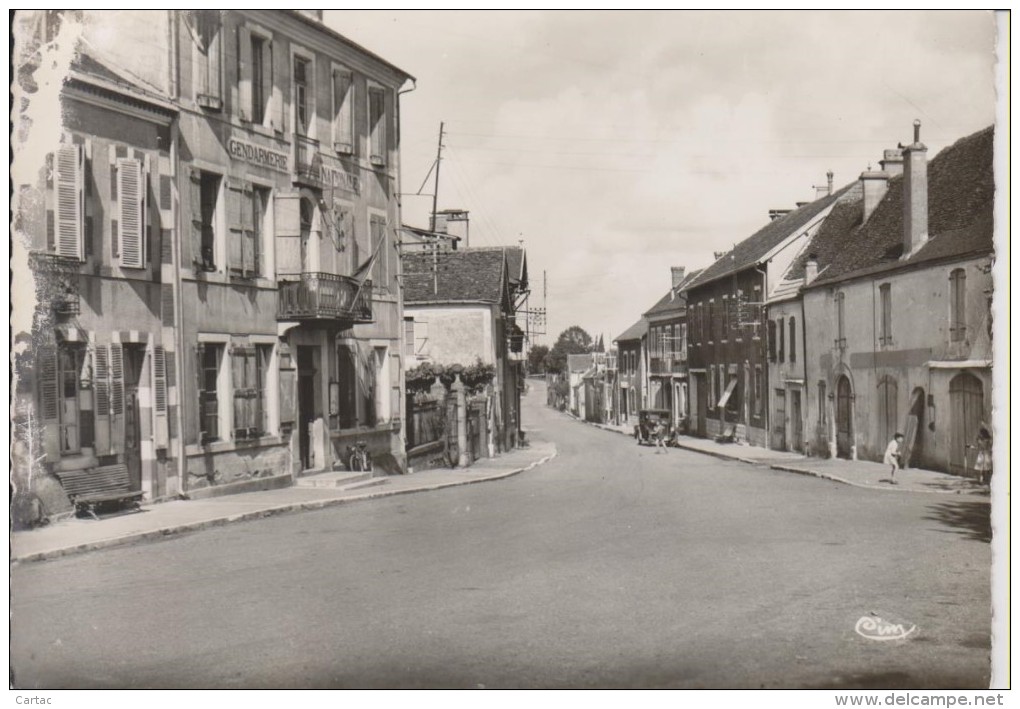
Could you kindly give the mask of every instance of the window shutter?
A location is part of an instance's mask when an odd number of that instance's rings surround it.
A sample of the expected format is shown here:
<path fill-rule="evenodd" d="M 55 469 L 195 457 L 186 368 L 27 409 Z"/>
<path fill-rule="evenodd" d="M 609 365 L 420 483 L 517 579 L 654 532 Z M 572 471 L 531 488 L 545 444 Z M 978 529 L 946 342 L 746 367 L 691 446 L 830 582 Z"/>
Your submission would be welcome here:
<path fill-rule="evenodd" d="M 120 344 L 112 344 L 109 346 L 110 362 L 110 374 L 111 386 L 110 411 L 113 416 L 123 416 L 124 408 L 123 365 L 123 346 Z"/>
<path fill-rule="evenodd" d="M 203 264 L 202 244 L 203 238 L 202 232 L 203 228 L 202 215 L 202 175 L 201 170 L 192 167 L 189 171 L 189 207 L 191 223 L 190 233 L 191 237 L 190 242 L 192 264 Z"/>
<path fill-rule="evenodd" d="M 334 150 L 339 153 L 348 154 L 353 154 L 353 136 L 350 106 L 352 102 L 349 94 L 352 90 L 352 76 L 347 72 L 335 69 L 332 76 L 333 83 L 334 133 L 333 131 Z"/>
<path fill-rule="evenodd" d="M 207 431 L 206 420 L 206 410 L 204 390 L 204 344 L 199 343 L 195 348 L 196 393 L 196 399 L 198 403 L 197 420 L 198 443 L 201 444 L 206 440 Z"/>
<path fill-rule="evenodd" d="M 50 346 L 38 347 L 36 358 L 36 373 L 39 392 L 39 416 L 43 425 L 43 442 L 44 452 L 49 462 L 56 462 L 60 458 L 59 391 L 57 356 L 56 347 Z"/>
<path fill-rule="evenodd" d="M 243 120 L 251 120 L 252 98 L 252 76 L 251 37 L 250 32 L 245 26 L 239 26 L 237 31 L 238 51 L 238 82 L 239 98 L 238 115 Z"/>
<path fill-rule="evenodd" d="M 228 262 L 230 270 L 242 274 L 244 270 L 243 244 L 244 240 L 244 216 L 243 212 L 245 200 L 244 183 L 228 178 L 226 188 L 226 209 L 228 232 Z"/>
<path fill-rule="evenodd" d="M 83 261 L 84 204 L 83 184 L 84 180 L 83 150 L 81 145 L 63 145 L 58 150 L 56 160 L 55 190 L 56 246 L 58 255 Z"/>
<path fill-rule="evenodd" d="M 385 94 L 378 88 L 369 88 L 370 150 L 370 161 L 374 164 L 380 165 L 385 164 L 385 147 L 386 143 L 385 126 Z"/>
<path fill-rule="evenodd" d="M 97 346 L 94 353 L 94 369 L 95 417 L 95 435 L 96 455 L 108 455 L 111 449 L 110 432 L 110 415 L 111 411 L 110 392 L 110 385 L 109 350 L 104 346 Z"/>
<path fill-rule="evenodd" d="M 277 72 L 274 57 L 273 45 L 272 41 L 267 41 L 265 51 L 263 55 L 263 69 L 264 95 L 271 103 L 270 115 L 273 129 L 279 132 L 285 132 L 285 112 L 286 106 L 283 98 L 282 85 L 280 91 L 274 91 L 274 85 L 277 73 L 282 78 L 287 72 Z"/>
<path fill-rule="evenodd" d="M 166 448 L 168 444 L 168 433 L 167 412 L 168 408 L 167 395 L 166 364 L 165 347 L 156 344 L 153 348 L 153 408 L 155 416 L 155 443 L 157 448 Z"/>
<path fill-rule="evenodd" d="M 255 230 L 256 206 L 253 189 L 251 183 L 244 183 L 241 198 L 241 228 L 242 240 L 241 244 L 242 254 L 241 266 L 243 275 L 247 277 L 254 276 L 257 271 L 256 267 L 257 247 Z"/>
<path fill-rule="evenodd" d="M 145 266 L 145 207 L 144 203 L 145 193 L 145 182 L 141 161 L 134 159 L 120 159 L 117 164 L 118 174 L 118 221 L 120 244 L 120 262 L 123 267 L 141 268 Z"/>
<path fill-rule="evenodd" d="M 405 354 L 410 357 L 415 355 L 415 321 L 412 319 L 405 319 L 404 326 Z"/>
<path fill-rule="evenodd" d="M 245 404 L 244 369 L 245 362 L 243 353 L 239 348 L 231 349 L 231 372 L 233 387 L 233 427 L 235 434 L 235 439 L 242 439 L 246 437 L 247 417 Z"/>
<path fill-rule="evenodd" d="M 415 355 L 428 355 L 429 351 L 429 325 L 427 321 L 423 321 L 415 320 L 414 324 L 415 340 Z"/>

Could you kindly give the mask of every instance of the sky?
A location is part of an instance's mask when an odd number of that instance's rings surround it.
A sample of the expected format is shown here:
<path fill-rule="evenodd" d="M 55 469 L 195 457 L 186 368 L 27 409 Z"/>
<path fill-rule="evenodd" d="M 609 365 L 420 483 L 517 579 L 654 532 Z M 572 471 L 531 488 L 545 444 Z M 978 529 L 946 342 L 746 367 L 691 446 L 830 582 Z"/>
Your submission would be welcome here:
<path fill-rule="evenodd" d="M 551 345 L 560 331 L 575 324 L 610 342 L 669 290 L 671 265 L 699 269 L 768 222 L 768 210 L 811 200 L 832 169 L 837 187 L 852 181 L 870 166 L 876 169 L 883 149 L 912 141 L 912 122 L 918 118 L 930 158 L 956 140 L 991 125 L 995 119 L 995 18 L 988 12 L 925 12 L 437 11 L 325 11 L 325 23 L 414 76 L 414 90 L 400 95 L 403 223 L 426 227 L 432 204 L 432 178 L 440 121 L 445 124 L 437 208 L 470 210 L 470 246 L 516 245 L 521 239 L 527 251 L 533 308 L 543 304 L 543 272 L 547 273 L 547 333 L 534 341 Z"/>

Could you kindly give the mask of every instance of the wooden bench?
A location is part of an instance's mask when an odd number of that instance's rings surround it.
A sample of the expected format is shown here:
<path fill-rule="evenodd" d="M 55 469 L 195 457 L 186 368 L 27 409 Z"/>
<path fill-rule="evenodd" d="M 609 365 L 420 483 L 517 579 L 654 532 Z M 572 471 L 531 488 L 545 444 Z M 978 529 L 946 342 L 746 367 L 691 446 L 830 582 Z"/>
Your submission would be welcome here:
<path fill-rule="evenodd" d="M 107 466 L 75 471 L 55 471 L 56 475 L 78 513 L 85 513 L 98 521 L 97 509 L 106 506 L 128 507 L 138 511 L 144 492 L 131 490 L 129 475 L 126 464 L 116 464 Z"/>

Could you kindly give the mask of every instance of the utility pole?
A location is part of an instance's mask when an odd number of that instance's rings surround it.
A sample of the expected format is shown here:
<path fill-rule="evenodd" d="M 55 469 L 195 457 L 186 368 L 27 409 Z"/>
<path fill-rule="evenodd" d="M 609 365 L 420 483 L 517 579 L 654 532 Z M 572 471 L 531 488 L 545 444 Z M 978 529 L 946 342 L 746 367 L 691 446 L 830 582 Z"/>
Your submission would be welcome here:
<path fill-rule="evenodd" d="M 444 131 L 444 122 L 440 122 L 440 127 L 435 168 L 435 182 L 433 194 L 433 198 L 431 226 L 431 230 L 435 235 L 436 231 L 437 205 L 441 159 L 442 150 L 443 146 L 442 142 Z M 433 255 L 434 294 L 438 295 L 438 265 L 439 237 L 434 235 Z"/>

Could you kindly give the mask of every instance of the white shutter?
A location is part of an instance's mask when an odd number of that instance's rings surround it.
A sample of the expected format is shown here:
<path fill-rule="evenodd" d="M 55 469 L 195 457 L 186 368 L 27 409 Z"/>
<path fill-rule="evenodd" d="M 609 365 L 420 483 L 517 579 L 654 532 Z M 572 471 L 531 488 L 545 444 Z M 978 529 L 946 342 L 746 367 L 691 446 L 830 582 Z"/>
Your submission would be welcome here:
<path fill-rule="evenodd" d="M 238 78 L 239 98 L 238 115 L 243 120 L 251 120 L 252 94 L 252 72 L 251 39 L 250 31 L 245 26 L 239 26 L 237 31 L 238 51 Z"/>
<path fill-rule="evenodd" d="M 333 139 L 335 151 L 342 154 L 350 154 L 354 153 L 351 105 L 351 94 L 353 90 L 352 76 L 349 72 L 338 69 L 334 69 L 332 74 L 334 127 Z"/>
<path fill-rule="evenodd" d="M 429 353 L 429 322 L 415 319 L 414 323 L 415 345 L 415 355 L 427 356 Z"/>
<path fill-rule="evenodd" d="M 94 357 L 94 373 L 93 377 L 95 401 L 95 448 L 97 456 L 109 454 L 111 447 L 110 409 L 111 405 L 110 397 L 109 364 L 108 349 L 101 345 L 95 348 Z"/>
<path fill-rule="evenodd" d="M 123 267 L 141 268 L 145 267 L 145 182 L 141 161 L 134 159 L 119 159 L 117 163 L 118 175 L 118 202 L 119 218 L 120 262 Z"/>
<path fill-rule="evenodd" d="M 55 193 L 56 250 L 59 255 L 81 261 L 84 257 L 83 239 L 84 225 L 84 158 L 82 145 L 64 145 L 59 148 L 56 158 Z"/>
<path fill-rule="evenodd" d="M 164 347 L 156 344 L 153 348 L 153 409 L 155 416 L 155 440 L 156 448 L 165 449 L 168 444 L 167 400 L 166 355 Z"/>

